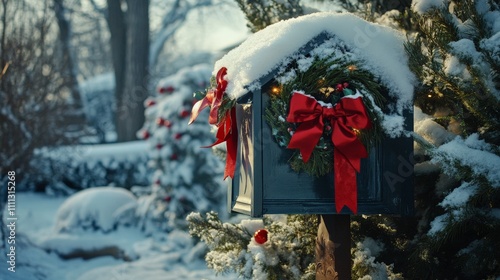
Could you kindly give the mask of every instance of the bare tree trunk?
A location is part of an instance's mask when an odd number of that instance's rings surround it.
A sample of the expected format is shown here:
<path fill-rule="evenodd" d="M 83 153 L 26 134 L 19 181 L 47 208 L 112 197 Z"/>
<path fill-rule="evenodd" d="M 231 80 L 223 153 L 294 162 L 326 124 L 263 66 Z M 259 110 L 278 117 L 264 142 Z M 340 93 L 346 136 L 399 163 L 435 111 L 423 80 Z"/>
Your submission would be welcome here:
<path fill-rule="evenodd" d="M 77 108 L 81 108 L 82 104 L 78 86 L 77 75 L 77 66 L 75 61 L 74 56 L 71 50 L 71 23 L 66 16 L 67 11 L 64 6 L 64 0 L 54 0 L 54 4 L 53 8 L 55 13 L 59 29 L 59 39 L 62 45 L 63 63 L 65 63 L 66 73 L 71 90 L 72 95 L 73 103 Z"/>
<path fill-rule="evenodd" d="M 115 104 L 117 109 L 122 108 L 124 88 L 125 84 L 125 72 L 126 66 L 125 62 L 126 54 L 126 33 L 127 27 L 125 19 L 125 14 L 122 9 L 121 4 L 121 0 L 107 0 L 107 22 L 111 36 L 111 50 L 113 66 L 115 78 L 115 98 L 116 102 Z M 119 113 L 119 110 L 115 110 L 115 127 L 118 131 L 118 124 L 123 120 Z"/>
<path fill-rule="evenodd" d="M 68 86 L 70 87 L 71 99 L 69 105 L 70 107 L 66 112 L 64 119 L 64 123 L 60 124 L 66 127 L 66 125 L 71 132 L 83 131 L 86 123 L 84 111 L 77 78 L 77 62 L 75 61 L 75 57 L 71 49 L 71 34 L 72 32 L 71 23 L 67 15 L 67 11 L 64 5 L 64 0 L 53 0 L 54 5 L 53 9 L 55 13 L 57 22 L 59 29 L 59 40 L 61 43 L 63 69 L 63 74 L 67 80 Z"/>
<path fill-rule="evenodd" d="M 117 100 L 119 105 L 117 108 L 118 122 L 116 126 L 118 141 L 130 141 L 136 139 L 136 133 L 142 126 L 144 122 L 144 108 L 142 103 L 148 95 L 148 71 L 149 39 L 149 0 L 127 0 L 127 44 L 125 76 L 125 87 L 121 99 Z"/>

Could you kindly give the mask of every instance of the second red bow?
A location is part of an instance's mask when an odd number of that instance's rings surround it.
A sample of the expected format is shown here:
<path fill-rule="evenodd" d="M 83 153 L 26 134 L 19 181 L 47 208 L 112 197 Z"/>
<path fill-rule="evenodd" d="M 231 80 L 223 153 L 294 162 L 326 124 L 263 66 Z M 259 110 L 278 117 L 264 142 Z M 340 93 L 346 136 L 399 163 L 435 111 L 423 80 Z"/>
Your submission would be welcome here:
<path fill-rule="evenodd" d="M 332 129 L 331 141 L 334 145 L 335 202 L 337 213 L 345 206 L 349 207 L 355 214 L 357 211 L 357 195 L 356 172 L 360 172 L 360 159 L 368 156 L 366 149 L 357 136 L 353 129 L 366 129 L 370 127 L 371 123 L 366 111 L 365 107 L 360 96 L 344 97 L 335 105 L 319 102 L 311 96 L 306 95 L 299 92 L 295 92 L 292 97 L 290 103 L 290 111 L 286 121 L 293 123 L 299 123 L 299 124 L 289 143 L 288 148 L 293 149 L 299 149 L 304 162 L 308 161 L 315 147 L 323 134 L 325 120 L 330 122 Z"/>

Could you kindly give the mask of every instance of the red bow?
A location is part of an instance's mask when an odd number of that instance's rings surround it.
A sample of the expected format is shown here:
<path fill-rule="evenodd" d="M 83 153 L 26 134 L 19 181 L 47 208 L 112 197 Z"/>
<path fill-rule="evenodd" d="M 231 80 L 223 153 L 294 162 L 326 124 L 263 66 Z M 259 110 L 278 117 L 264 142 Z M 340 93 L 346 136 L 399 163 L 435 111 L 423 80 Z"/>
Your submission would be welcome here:
<path fill-rule="evenodd" d="M 218 72 L 216 76 L 217 85 L 216 89 L 209 90 L 203 99 L 196 102 L 193 107 L 191 117 L 189 123 L 190 125 L 196 119 L 201 111 L 208 106 L 210 106 L 209 119 L 209 123 L 216 125 L 218 129 L 216 135 L 217 140 L 212 144 L 205 147 L 208 148 L 226 141 L 227 150 L 226 163 L 224 178 L 230 177 L 233 178 L 236 164 L 237 142 L 237 132 L 235 108 L 231 108 L 220 120 L 218 119 L 219 109 L 222 103 L 225 90 L 227 86 L 227 81 L 223 79 L 227 72 L 227 68 L 223 67 Z"/>
<path fill-rule="evenodd" d="M 370 127 L 371 123 L 361 98 L 342 98 L 334 107 L 331 104 L 321 105 L 315 98 L 296 92 L 292 96 L 290 103 L 290 111 L 286 121 L 294 123 L 300 123 L 297 128 L 290 141 L 288 148 L 293 149 L 299 149 L 304 162 L 308 161 L 310 156 L 323 133 L 324 119 L 330 120 L 332 128 L 332 134 L 331 138 L 334 145 L 335 202 L 336 202 L 336 211 L 339 212 L 345 205 L 357 214 L 357 195 L 356 172 L 360 172 L 360 159 L 368 156 L 366 149 L 357 136 L 353 129 L 365 129 Z"/>

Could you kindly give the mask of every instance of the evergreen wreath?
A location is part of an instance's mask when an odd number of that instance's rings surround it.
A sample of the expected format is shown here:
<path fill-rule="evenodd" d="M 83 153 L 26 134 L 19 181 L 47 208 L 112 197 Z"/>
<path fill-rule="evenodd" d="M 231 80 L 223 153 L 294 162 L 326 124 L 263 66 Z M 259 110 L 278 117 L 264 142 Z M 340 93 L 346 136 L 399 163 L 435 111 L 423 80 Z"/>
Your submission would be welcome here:
<path fill-rule="evenodd" d="M 348 61 L 347 59 L 330 57 L 322 58 L 315 56 L 311 66 L 302 72 L 296 60 L 289 65 L 282 75 L 293 72 L 296 77 L 282 84 L 277 82 L 269 88 L 270 101 L 264 113 L 264 117 L 270 126 L 275 139 L 280 146 L 286 148 L 298 124 L 286 122 L 286 116 L 289 111 L 290 101 L 293 92 L 302 91 L 319 101 L 329 104 L 335 105 L 342 97 L 359 92 L 362 96 L 372 125 L 371 129 L 356 132 L 361 142 L 368 148 L 380 142 L 382 132 L 381 117 L 373 107 L 383 108 L 387 101 L 382 93 L 387 91 L 380 83 L 372 73 L 362 68 L 361 63 L 357 61 Z M 304 172 L 317 177 L 325 175 L 332 171 L 333 163 L 333 144 L 330 137 L 332 132 L 330 125 L 325 125 L 323 133 L 308 162 L 304 163 L 298 149 L 296 150 L 289 161 L 291 168 L 297 172 Z"/>

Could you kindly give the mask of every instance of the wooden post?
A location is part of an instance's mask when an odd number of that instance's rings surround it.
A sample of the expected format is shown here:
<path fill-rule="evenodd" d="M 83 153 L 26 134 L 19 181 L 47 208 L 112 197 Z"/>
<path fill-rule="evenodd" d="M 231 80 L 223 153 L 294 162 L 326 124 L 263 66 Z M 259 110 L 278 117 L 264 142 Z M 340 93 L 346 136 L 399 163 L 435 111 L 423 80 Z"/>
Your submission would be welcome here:
<path fill-rule="evenodd" d="M 332 215 L 321 215 L 316 242 L 316 280 L 351 280 L 351 271 L 352 265 L 350 252 L 351 248 L 350 219 L 350 215 L 341 215 L 334 214 Z"/>

